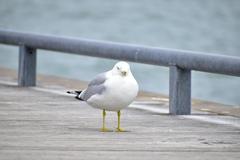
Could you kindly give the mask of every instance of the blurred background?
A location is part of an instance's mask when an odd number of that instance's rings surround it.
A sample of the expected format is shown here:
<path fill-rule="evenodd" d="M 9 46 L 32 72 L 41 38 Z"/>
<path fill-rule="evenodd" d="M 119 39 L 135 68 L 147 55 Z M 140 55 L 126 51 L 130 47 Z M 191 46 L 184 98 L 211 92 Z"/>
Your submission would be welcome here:
<path fill-rule="evenodd" d="M 20 31 L 67 36 L 110 41 L 145 45 L 169 48 L 207 52 L 227 55 L 240 56 L 240 0 L 124 0 L 119 1 L 109 0 L 0 0 L 0 28 Z M 65 54 L 57 54 L 53 52 L 38 50 L 38 62 L 37 67 L 38 73 L 53 75 L 82 80 L 91 80 L 97 73 L 106 71 L 110 69 L 116 61 L 112 60 L 103 59 Z M 210 74 L 198 72 L 193 72 L 192 85 L 192 97 L 195 98 L 219 102 L 236 106 L 240 106 L 240 78 L 215 74 Z M 140 85 L 140 89 L 153 92 L 168 94 L 169 68 L 131 63 L 132 71 Z M 10 68 L 17 69 L 18 63 L 18 48 L 2 45 L 0 45 L 0 66 Z"/>

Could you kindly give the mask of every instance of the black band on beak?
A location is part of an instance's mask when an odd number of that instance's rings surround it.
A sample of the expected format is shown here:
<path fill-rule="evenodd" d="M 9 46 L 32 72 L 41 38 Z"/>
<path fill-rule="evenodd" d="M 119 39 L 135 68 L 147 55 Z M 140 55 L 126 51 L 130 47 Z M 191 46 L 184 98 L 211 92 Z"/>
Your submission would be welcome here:
<path fill-rule="evenodd" d="M 127 74 L 127 72 L 125 71 L 123 71 L 121 72 L 123 76 L 126 76 Z"/>

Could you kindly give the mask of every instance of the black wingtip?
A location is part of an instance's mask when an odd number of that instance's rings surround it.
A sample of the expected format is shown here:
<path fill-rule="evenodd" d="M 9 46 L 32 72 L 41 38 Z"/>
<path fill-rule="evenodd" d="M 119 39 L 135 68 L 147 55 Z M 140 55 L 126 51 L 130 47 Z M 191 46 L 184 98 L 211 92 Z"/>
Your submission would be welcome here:
<path fill-rule="evenodd" d="M 76 96 L 75 98 L 81 101 L 85 101 L 80 97 Z"/>
<path fill-rule="evenodd" d="M 77 95 L 76 96 L 75 98 L 79 100 L 84 101 L 81 97 L 78 96 L 80 95 L 82 91 L 68 91 L 65 93 Z"/>
<path fill-rule="evenodd" d="M 81 94 L 82 91 L 76 91 L 74 92 L 78 94 L 78 95 Z"/>

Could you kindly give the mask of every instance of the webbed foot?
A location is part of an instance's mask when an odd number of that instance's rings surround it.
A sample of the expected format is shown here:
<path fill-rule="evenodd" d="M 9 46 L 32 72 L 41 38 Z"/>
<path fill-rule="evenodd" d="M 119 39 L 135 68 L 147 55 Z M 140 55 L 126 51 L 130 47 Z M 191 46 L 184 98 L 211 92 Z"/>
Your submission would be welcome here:
<path fill-rule="evenodd" d="M 107 128 L 102 128 L 101 127 L 100 132 L 111 132 L 113 131 Z"/>
<path fill-rule="evenodd" d="M 124 129 L 120 128 L 116 128 L 116 132 L 126 132 Z"/>

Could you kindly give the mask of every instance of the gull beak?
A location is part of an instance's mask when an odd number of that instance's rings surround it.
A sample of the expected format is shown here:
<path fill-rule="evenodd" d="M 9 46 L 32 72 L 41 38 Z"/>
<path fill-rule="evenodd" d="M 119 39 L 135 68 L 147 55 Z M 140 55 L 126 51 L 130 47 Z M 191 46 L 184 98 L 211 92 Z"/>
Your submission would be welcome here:
<path fill-rule="evenodd" d="M 121 71 L 122 76 L 126 76 L 127 75 L 127 71 Z"/>

